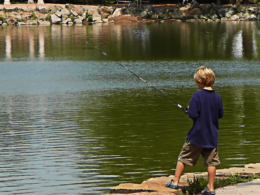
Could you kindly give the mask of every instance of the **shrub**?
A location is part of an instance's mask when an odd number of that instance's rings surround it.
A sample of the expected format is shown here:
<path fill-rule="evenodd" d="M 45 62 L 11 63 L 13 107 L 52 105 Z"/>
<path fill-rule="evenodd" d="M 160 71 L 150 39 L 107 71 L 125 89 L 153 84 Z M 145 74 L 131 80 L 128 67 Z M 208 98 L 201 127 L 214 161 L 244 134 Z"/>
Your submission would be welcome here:
<path fill-rule="evenodd" d="M 50 14 L 47 14 L 46 18 L 44 19 L 47 21 L 52 22 Z"/>
<path fill-rule="evenodd" d="M 30 18 L 34 20 L 38 19 L 37 18 L 37 17 L 34 11 L 32 11 L 32 14 Z"/>
<path fill-rule="evenodd" d="M 70 18 L 72 21 L 73 23 L 75 19 L 75 17 L 71 15 Z"/>
<path fill-rule="evenodd" d="M 197 194 L 198 193 L 205 189 L 208 183 L 208 179 L 202 177 L 196 178 L 194 176 L 194 178 L 193 182 L 188 180 L 189 186 L 185 187 L 183 190 L 184 194 L 189 195 Z M 216 179 L 216 180 L 213 187 L 218 188 L 232 184 L 240 183 L 249 181 L 255 179 L 260 178 L 260 176 L 249 176 L 246 178 L 240 177 L 242 176 L 238 174 L 227 177 L 226 179 Z"/>

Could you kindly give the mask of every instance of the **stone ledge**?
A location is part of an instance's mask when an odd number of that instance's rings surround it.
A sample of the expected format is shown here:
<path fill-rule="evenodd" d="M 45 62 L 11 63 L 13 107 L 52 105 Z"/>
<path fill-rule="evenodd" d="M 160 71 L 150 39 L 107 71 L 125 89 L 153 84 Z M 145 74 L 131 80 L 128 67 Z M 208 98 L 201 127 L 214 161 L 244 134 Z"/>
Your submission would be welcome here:
<path fill-rule="evenodd" d="M 110 193 L 106 195 L 134 194 L 135 195 L 161 195 L 180 194 L 182 190 L 176 190 L 169 188 L 165 187 L 164 185 L 172 179 L 174 179 L 174 175 L 172 175 L 168 177 L 161 177 L 151 178 L 145 181 L 144 181 L 140 184 L 127 183 L 121 184 L 117 186 L 110 189 Z M 216 171 L 216 179 L 224 179 L 229 176 L 239 174 L 243 177 L 246 178 L 249 176 L 258 175 L 259 177 L 260 173 L 260 163 L 253 164 L 251 163 L 249 164 L 248 164 L 243 167 L 233 167 L 226 169 L 220 169 Z M 208 173 L 206 172 L 202 172 L 204 173 L 187 173 L 182 176 L 180 180 L 180 185 L 183 186 L 188 186 L 188 184 L 187 180 L 193 181 L 194 177 L 196 178 L 201 177 L 207 177 Z"/>

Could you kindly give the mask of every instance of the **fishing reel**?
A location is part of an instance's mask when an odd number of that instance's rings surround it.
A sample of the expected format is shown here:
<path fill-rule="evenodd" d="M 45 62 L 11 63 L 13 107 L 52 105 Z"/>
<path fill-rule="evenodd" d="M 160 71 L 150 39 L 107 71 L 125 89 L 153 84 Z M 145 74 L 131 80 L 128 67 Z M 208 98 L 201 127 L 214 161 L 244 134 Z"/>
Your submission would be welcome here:
<path fill-rule="evenodd" d="M 181 109 L 187 114 L 188 114 L 188 111 L 189 107 L 188 105 L 185 109 L 182 105 L 178 104 L 177 103 L 177 107 Z"/>

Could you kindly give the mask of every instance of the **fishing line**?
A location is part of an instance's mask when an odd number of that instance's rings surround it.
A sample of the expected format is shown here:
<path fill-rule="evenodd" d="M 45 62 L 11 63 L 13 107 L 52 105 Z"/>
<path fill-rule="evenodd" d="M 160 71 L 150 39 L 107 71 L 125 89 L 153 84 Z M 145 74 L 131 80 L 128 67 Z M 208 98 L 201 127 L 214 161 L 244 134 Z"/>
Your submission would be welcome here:
<path fill-rule="evenodd" d="M 189 107 L 185 108 L 176 101 L 165 94 L 164 92 L 157 88 L 153 85 L 144 79 L 140 76 L 138 75 L 126 66 L 115 60 L 108 56 L 107 53 L 106 53 L 95 47 L 93 47 L 105 56 L 116 63 L 120 66 L 124 68 L 129 72 L 135 76 L 140 80 L 144 82 L 150 87 L 154 89 L 159 92 L 159 93 L 170 101 L 179 108 L 183 110 L 187 115 L 188 113 L 188 108 Z M 85 42 L 88 44 L 89 44 L 89 42 Z"/>

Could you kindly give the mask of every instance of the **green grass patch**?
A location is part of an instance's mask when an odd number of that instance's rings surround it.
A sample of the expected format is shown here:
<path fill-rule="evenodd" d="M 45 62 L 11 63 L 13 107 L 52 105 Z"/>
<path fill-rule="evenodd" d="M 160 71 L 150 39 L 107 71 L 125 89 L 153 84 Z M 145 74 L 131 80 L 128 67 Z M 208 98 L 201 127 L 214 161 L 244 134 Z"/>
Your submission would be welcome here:
<path fill-rule="evenodd" d="M 238 174 L 227 177 L 226 179 L 216 179 L 214 185 L 215 189 L 226 186 L 239 183 L 244 183 L 250 181 L 254 179 L 259 179 L 260 177 L 260 176 L 255 175 L 253 176 L 243 177 L 239 174 Z M 201 177 L 197 178 L 196 179 L 195 176 L 193 181 L 189 181 L 188 179 L 189 186 L 185 187 L 183 190 L 183 191 L 185 195 L 194 195 L 200 192 L 205 189 L 208 183 L 208 179 L 206 178 Z"/>

